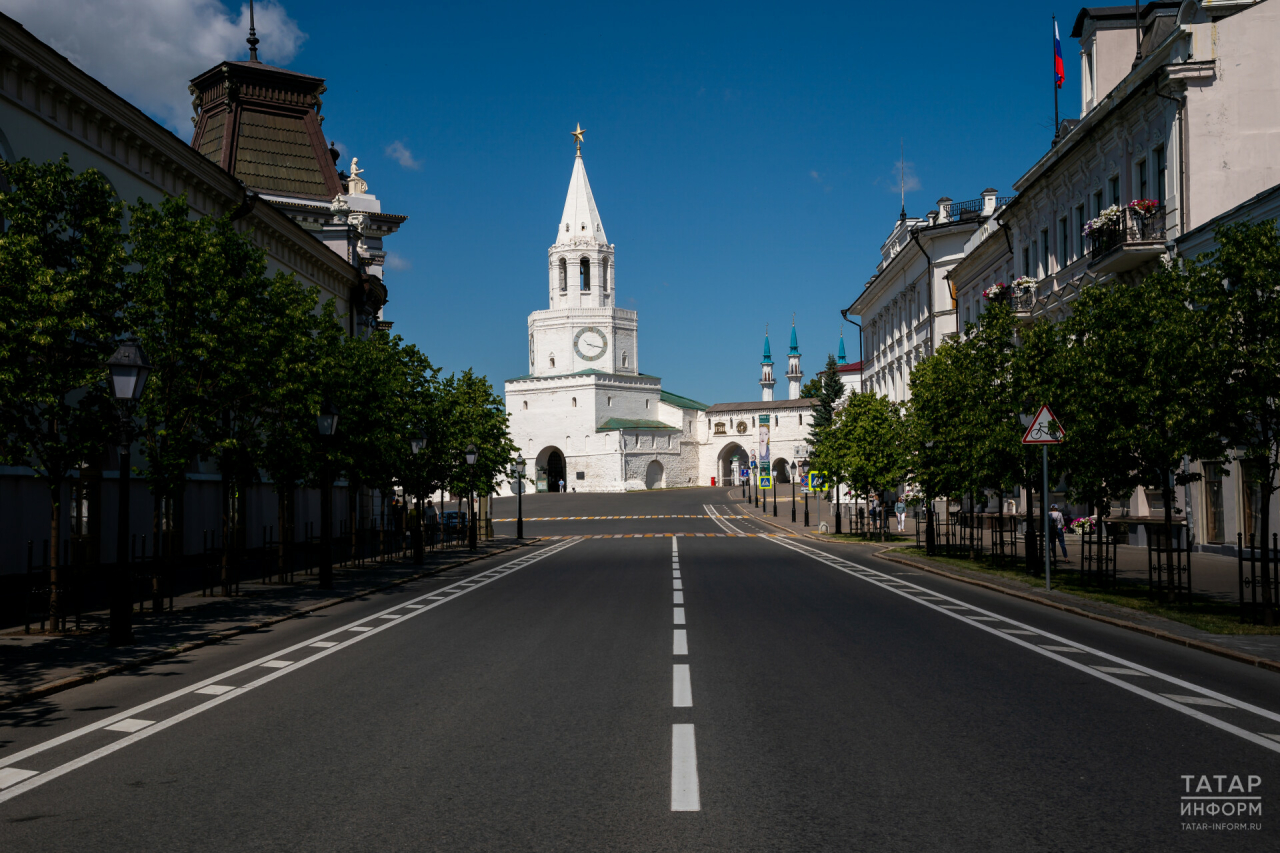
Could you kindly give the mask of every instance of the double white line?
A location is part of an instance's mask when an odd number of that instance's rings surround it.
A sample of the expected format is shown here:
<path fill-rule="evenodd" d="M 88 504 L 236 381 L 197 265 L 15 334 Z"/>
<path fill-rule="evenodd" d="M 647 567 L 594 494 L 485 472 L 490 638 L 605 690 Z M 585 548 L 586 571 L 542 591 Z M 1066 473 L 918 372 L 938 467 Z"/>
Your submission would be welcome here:
<path fill-rule="evenodd" d="M 445 602 L 470 592 L 508 574 L 568 548 L 582 540 L 575 538 L 536 551 L 438 590 L 423 595 L 240 666 L 0 759 L 0 804 L 43 784 L 257 688 L 424 613 Z M 145 727 L 107 745 L 46 771 L 25 770 L 12 766 L 86 735 L 122 724 L 129 719 L 145 723 Z M 213 687 L 226 687 L 225 682 L 250 669 L 277 666 L 271 673 L 242 686 L 229 688 L 209 700 L 158 722 L 137 720 L 139 715 L 190 694 L 210 694 Z M 317 646 L 322 650 L 296 661 L 286 659 L 293 653 Z M 339 642 L 323 642 L 333 637 Z"/>

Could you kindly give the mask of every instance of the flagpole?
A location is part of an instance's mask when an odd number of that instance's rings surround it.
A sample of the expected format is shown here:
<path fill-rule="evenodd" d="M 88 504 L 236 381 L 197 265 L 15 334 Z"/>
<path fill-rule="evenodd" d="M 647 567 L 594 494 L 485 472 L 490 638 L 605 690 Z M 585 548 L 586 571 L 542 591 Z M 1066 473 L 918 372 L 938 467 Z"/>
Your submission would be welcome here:
<path fill-rule="evenodd" d="M 1058 51 L 1057 41 L 1056 14 L 1052 18 L 1052 22 L 1054 37 L 1055 63 L 1055 69 L 1053 77 L 1054 101 L 1055 116 L 1054 125 L 1054 141 L 1058 141 L 1060 124 L 1059 115 L 1059 85 L 1057 79 L 1056 63 L 1057 49 Z"/>

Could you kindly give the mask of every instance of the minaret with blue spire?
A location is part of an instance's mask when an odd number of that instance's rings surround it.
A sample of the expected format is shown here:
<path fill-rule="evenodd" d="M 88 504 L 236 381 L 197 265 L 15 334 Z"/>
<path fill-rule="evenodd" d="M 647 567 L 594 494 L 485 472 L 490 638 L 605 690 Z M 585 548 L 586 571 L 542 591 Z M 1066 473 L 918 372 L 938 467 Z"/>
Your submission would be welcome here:
<path fill-rule="evenodd" d="M 796 400 L 800 398 L 803 375 L 800 365 L 801 355 L 798 346 L 798 341 L 793 317 L 791 332 L 787 376 L 789 383 L 789 400 Z"/>
<path fill-rule="evenodd" d="M 767 402 L 773 401 L 774 388 L 775 382 L 773 374 L 773 365 L 768 334 L 768 328 L 766 323 L 766 333 L 762 361 L 762 370 L 760 384 L 762 388 L 762 401 Z"/>
<path fill-rule="evenodd" d="M 844 342 L 843 341 L 843 331 L 841 328 L 837 360 L 837 365 L 843 365 L 847 364 L 847 360 Z"/>

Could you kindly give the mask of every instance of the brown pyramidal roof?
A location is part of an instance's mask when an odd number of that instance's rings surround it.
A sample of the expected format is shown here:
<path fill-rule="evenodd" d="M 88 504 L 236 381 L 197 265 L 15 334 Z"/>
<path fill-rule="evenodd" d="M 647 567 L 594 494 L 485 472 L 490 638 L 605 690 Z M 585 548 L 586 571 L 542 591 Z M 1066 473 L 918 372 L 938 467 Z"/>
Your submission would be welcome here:
<path fill-rule="evenodd" d="M 326 90 L 323 79 L 254 61 L 226 61 L 194 78 L 189 87 L 197 114 L 191 143 L 202 155 L 221 166 L 253 190 L 269 194 L 328 200 L 342 192 L 342 186 L 322 133 L 321 96 Z"/>

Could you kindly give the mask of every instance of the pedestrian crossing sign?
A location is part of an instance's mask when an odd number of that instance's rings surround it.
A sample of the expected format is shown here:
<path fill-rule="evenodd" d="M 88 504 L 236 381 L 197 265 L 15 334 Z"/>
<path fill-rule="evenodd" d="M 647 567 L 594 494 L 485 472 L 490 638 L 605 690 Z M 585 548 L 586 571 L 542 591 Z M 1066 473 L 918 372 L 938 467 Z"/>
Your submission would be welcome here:
<path fill-rule="evenodd" d="M 823 474 L 815 472 L 808 475 L 808 488 L 812 491 L 819 491 L 822 489 L 823 481 Z"/>
<path fill-rule="evenodd" d="M 770 474 L 761 472 L 758 476 L 758 484 L 761 489 L 768 489 L 772 488 L 772 477 Z"/>

